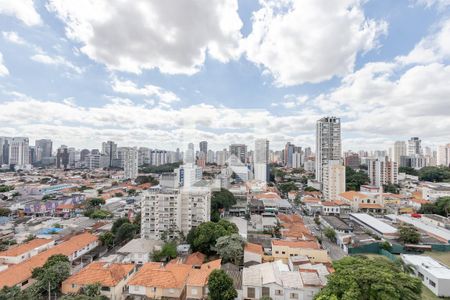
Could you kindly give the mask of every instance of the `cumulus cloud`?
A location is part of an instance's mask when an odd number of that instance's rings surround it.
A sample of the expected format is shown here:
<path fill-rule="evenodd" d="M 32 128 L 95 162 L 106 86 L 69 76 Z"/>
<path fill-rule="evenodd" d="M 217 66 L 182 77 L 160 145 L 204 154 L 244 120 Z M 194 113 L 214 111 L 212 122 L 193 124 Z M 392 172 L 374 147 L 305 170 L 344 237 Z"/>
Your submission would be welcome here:
<path fill-rule="evenodd" d="M 83 73 L 83 69 L 75 65 L 69 61 L 64 58 L 65 57 L 54 55 L 56 56 L 51 56 L 44 54 L 35 54 L 30 58 L 34 61 L 48 65 L 63 66 L 70 69 L 79 74 Z"/>
<path fill-rule="evenodd" d="M 279 1 L 261 0 L 262 8 L 253 14 L 253 30 L 243 43 L 248 59 L 270 71 L 274 78 L 277 85 L 288 86 L 310 82 L 315 83 L 330 79 L 334 76 L 343 76 L 353 71 L 356 57 L 358 53 L 370 50 L 377 46 L 378 37 L 387 32 L 387 22 L 365 18 L 362 6 L 362 1 L 356 0 L 329 1 L 325 0 L 291 0 Z"/>
<path fill-rule="evenodd" d="M 47 6 L 50 11 L 55 12 L 65 24 L 67 36 L 82 44 L 81 51 L 93 60 L 107 65 L 110 69 L 138 73 L 145 69 L 159 69 L 162 73 L 175 74 L 192 74 L 198 72 L 204 63 L 206 54 L 222 62 L 226 62 L 239 56 L 239 42 L 241 38 L 240 30 L 242 23 L 237 12 L 238 8 L 237 0 L 188 0 L 184 1 L 172 0 L 139 0 L 133 1 L 133 5 L 126 1 L 116 0 L 98 0 L 94 1 L 86 0 L 50 0 Z"/>
<path fill-rule="evenodd" d="M 25 45 L 27 44 L 26 41 L 15 32 L 2 32 L 3 37 L 10 42 L 13 43 L 21 45 Z"/>
<path fill-rule="evenodd" d="M 3 77 L 9 75 L 9 71 L 5 65 L 4 66 L 3 60 L 3 56 L 1 52 L 0 53 L 0 77 Z"/>
<path fill-rule="evenodd" d="M 398 57 L 397 60 L 405 64 L 410 64 L 419 63 L 423 64 L 435 62 L 440 62 L 450 58 L 450 19 L 445 19 L 447 20 L 442 21 L 437 28 L 436 32 L 426 37 L 420 41 L 408 55 Z"/>
<path fill-rule="evenodd" d="M 34 5 L 33 0 L 0 0 L 0 14 L 3 14 L 16 17 L 28 26 L 40 25 L 42 22 L 40 16 L 35 9 Z"/>
<path fill-rule="evenodd" d="M 127 80 L 122 81 L 116 78 L 114 78 L 112 82 L 112 89 L 116 92 L 124 94 L 144 96 L 148 97 L 155 98 L 160 102 L 167 104 L 180 101 L 179 97 L 174 93 L 157 86 L 148 84 L 141 88 L 137 86 L 133 81 Z M 146 99 L 150 101 L 152 99 Z"/>

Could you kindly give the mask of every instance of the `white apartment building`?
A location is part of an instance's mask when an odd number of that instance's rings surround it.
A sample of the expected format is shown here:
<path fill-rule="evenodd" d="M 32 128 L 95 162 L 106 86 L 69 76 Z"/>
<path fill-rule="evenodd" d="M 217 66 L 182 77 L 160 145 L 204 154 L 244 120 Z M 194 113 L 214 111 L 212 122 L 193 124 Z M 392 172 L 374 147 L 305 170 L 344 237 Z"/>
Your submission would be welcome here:
<path fill-rule="evenodd" d="M 30 164 L 29 159 L 29 139 L 25 137 L 14 137 L 10 139 L 9 152 L 9 165 L 24 166 L 28 165 Z"/>
<path fill-rule="evenodd" d="M 210 213 L 211 191 L 209 188 L 173 189 L 164 189 L 159 187 L 155 187 L 148 190 L 143 193 L 143 198 L 141 202 L 142 209 L 141 236 L 146 239 L 160 239 L 163 232 L 171 228 L 181 230 L 185 235 L 189 232 L 191 228 L 195 227 L 202 223 L 210 220 Z"/>
<path fill-rule="evenodd" d="M 323 168 L 323 175 L 322 190 L 324 199 L 329 200 L 333 200 L 337 199 L 337 196 L 345 191 L 346 184 L 345 183 L 345 167 L 341 164 L 340 160 L 330 160 Z"/>
<path fill-rule="evenodd" d="M 385 158 L 380 158 L 368 160 L 368 173 L 370 180 L 371 185 L 379 187 L 389 184 L 398 184 L 398 162 L 389 161 L 388 157 L 383 157 Z"/>
<path fill-rule="evenodd" d="M 406 264 L 412 266 L 414 274 L 420 279 L 425 286 L 433 292 L 436 296 L 441 297 L 450 297 L 450 269 L 446 266 L 428 256 L 415 255 L 401 254 L 401 257 Z"/>
<path fill-rule="evenodd" d="M 422 154 L 422 150 L 421 141 L 418 137 L 411 137 L 409 141 L 408 139 L 408 154 L 409 156 L 420 155 Z"/>
<path fill-rule="evenodd" d="M 269 178 L 268 177 L 268 173 L 269 151 L 269 141 L 265 139 L 255 139 L 254 170 L 254 179 L 260 181 L 267 182 Z"/>
<path fill-rule="evenodd" d="M 123 162 L 124 174 L 123 178 L 126 179 L 130 179 L 135 180 L 138 176 L 138 167 L 139 153 L 137 149 L 135 148 L 127 148 L 123 153 Z"/>
<path fill-rule="evenodd" d="M 438 146 L 437 151 L 437 166 L 449 166 L 450 164 L 450 144 L 445 144 L 447 145 L 442 145 Z"/>
<path fill-rule="evenodd" d="M 200 167 L 192 163 L 187 163 L 182 165 L 178 168 L 174 170 L 177 176 L 177 181 L 179 185 L 185 188 L 188 188 L 194 185 L 194 184 L 202 179 L 203 169 Z"/>
<path fill-rule="evenodd" d="M 402 156 L 406 156 L 407 154 L 407 149 L 406 142 L 402 141 L 397 141 L 394 143 L 393 160 L 393 161 L 400 165 L 400 157 Z"/>
<path fill-rule="evenodd" d="M 335 117 L 325 117 L 317 121 L 316 128 L 316 166 L 315 170 L 316 174 L 316 181 L 323 183 L 323 170 L 330 160 L 340 160 L 341 156 L 341 128 L 340 119 Z"/>
<path fill-rule="evenodd" d="M 292 167 L 295 168 L 301 168 L 303 165 L 303 154 L 300 152 L 296 152 L 292 154 Z"/>

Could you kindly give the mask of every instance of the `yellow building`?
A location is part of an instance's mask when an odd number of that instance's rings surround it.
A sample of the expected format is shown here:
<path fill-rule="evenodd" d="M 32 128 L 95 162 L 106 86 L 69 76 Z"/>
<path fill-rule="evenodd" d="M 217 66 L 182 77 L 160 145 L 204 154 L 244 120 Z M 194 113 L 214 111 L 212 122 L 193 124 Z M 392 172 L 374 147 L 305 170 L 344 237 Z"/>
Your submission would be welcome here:
<path fill-rule="evenodd" d="M 306 256 L 314 263 L 327 263 L 331 261 L 326 250 L 322 249 L 317 241 L 298 241 L 276 240 L 272 240 L 272 255 L 275 260 L 281 260 L 287 264 L 289 257 L 298 256 Z"/>

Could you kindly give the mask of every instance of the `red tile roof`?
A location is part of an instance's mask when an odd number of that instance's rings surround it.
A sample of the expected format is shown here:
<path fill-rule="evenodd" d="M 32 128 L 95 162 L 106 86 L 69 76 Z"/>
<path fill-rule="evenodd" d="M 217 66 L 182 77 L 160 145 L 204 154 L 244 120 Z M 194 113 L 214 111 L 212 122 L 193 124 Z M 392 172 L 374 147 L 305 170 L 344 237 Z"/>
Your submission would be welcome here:
<path fill-rule="evenodd" d="M 114 287 L 122 280 L 126 277 L 128 273 L 134 269 L 134 264 L 109 263 L 103 262 L 93 262 L 83 269 L 77 273 L 71 276 L 64 281 L 63 284 L 69 284 L 86 285 L 99 282 L 103 287 L 104 286 Z"/>
<path fill-rule="evenodd" d="M 54 241 L 53 240 L 45 239 L 34 239 L 28 242 L 11 248 L 5 251 L 0 252 L 0 256 L 16 257 L 28 252 L 39 247 L 50 243 L 54 243 Z"/>

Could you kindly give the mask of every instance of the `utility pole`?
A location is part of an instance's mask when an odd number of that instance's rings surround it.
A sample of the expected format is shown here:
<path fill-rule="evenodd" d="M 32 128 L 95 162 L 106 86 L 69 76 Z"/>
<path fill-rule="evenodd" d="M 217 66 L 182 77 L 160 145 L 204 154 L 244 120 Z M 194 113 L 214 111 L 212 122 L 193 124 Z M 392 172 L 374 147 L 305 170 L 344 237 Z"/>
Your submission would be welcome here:
<path fill-rule="evenodd" d="M 51 293 L 50 280 L 48 282 L 48 299 L 51 300 Z"/>

